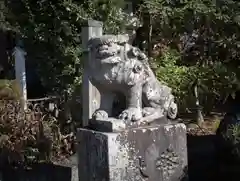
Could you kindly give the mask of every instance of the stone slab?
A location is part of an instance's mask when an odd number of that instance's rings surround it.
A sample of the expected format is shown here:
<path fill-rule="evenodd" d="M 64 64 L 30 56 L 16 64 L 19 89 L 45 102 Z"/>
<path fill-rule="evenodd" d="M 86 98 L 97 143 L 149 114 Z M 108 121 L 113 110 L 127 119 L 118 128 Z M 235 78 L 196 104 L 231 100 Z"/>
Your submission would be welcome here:
<path fill-rule="evenodd" d="M 89 123 L 87 127 L 84 128 L 90 129 L 95 131 L 106 132 L 117 132 L 121 130 L 131 129 L 136 128 L 140 126 L 142 127 L 145 126 L 155 126 L 157 125 L 168 124 L 172 122 L 165 117 L 163 117 L 149 123 L 143 123 L 139 125 L 138 122 L 133 122 L 130 124 L 124 124 L 126 123 L 122 120 L 114 118 L 108 118 L 108 120 L 99 120 L 89 119 Z"/>
<path fill-rule="evenodd" d="M 53 163 L 56 165 L 57 165 L 70 168 L 71 170 L 71 181 L 77 181 L 79 180 L 78 175 L 78 159 L 77 154 L 75 154 L 70 157 L 71 158 L 66 159 L 56 162 Z"/>
<path fill-rule="evenodd" d="M 89 119 L 89 123 L 87 127 L 86 128 L 96 131 L 105 132 L 115 132 L 117 131 L 126 129 L 126 124 L 121 120 L 113 118 L 106 120 L 99 120 Z"/>
<path fill-rule="evenodd" d="M 102 132 L 85 129 L 79 129 L 77 134 L 78 146 L 79 174 L 79 181 L 180 181 L 188 174 L 186 173 L 187 167 L 187 153 L 186 128 L 184 124 L 170 124 L 166 125 L 161 125 L 137 128 L 111 133 Z"/>

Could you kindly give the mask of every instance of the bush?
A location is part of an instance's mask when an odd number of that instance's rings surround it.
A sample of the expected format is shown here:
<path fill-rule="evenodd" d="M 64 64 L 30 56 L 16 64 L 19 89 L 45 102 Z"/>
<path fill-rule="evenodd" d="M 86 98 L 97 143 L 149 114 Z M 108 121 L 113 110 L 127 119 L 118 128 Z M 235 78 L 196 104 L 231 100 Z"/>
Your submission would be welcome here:
<path fill-rule="evenodd" d="M 72 135 L 63 136 L 60 131 L 58 123 L 56 119 L 48 114 L 35 110 L 22 111 L 19 101 L 11 100 L 1 100 L 0 104 L 0 155 L 1 165 L 8 164 L 19 166 L 28 166 L 34 163 L 45 161 L 49 162 L 53 160 L 58 159 L 61 157 L 65 157 L 69 154 L 73 154 L 72 153 L 71 141 L 74 139 Z"/>
<path fill-rule="evenodd" d="M 169 49 L 160 57 L 156 58 L 155 63 L 156 68 L 154 68 L 157 76 L 160 81 L 164 82 L 171 87 L 175 96 L 176 96 L 177 102 L 180 108 L 183 109 L 182 111 L 189 106 L 192 103 L 188 103 L 193 99 L 193 95 L 189 88 L 195 77 L 195 75 L 194 68 L 185 66 L 181 66 L 177 65 L 177 62 L 180 58 L 180 54 L 176 51 Z"/>
<path fill-rule="evenodd" d="M 240 161 L 240 123 L 238 119 L 235 115 L 231 114 L 226 114 L 224 118 L 221 122 L 216 133 L 218 142 L 217 143 L 218 152 L 220 155 L 220 159 L 224 160 L 229 163 L 235 163 Z"/>
<path fill-rule="evenodd" d="M 20 98 L 20 90 L 19 88 L 16 80 L 12 80 L 0 79 L 0 98 L 6 100 L 15 100 Z"/>
<path fill-rule="evenodd" d="M 223 136 L 226 142 L 231 146 L 232 150 L 231 149 L 231 154 L 239 160 L 240 160 L 240 123 L 235 123 L 237 124 L 233 125 L 228 126 L 228 127 L 224 135 Z"/>
<path fill-rule="evenodd" d="M 195 106 L 196 99 L 194 93 L 193 86 L 196 80 L 198 80 L 198 91 L 200 103 L 203 107 L 205 112 L 211 111 L 217 106 L 224 96 L 232 92 L 236 91 L 237 83 L 237 78 L 235 73 L 231 72 L 220 62 L 215 62 L 210 65 L 203 66 L 197 65 L 183 65 L 178 63 L 182 60 L 182 55 L 176 50 L 170 48 L 166 48 L 165 52 L 162 53 L 162 55 L 157 57 L 153 60 L 152 65 L 158 79 L 164 82 L 171 87 L 175 95 L 181 112 L 185 112 L 187 108 L 191 108 Z"/>

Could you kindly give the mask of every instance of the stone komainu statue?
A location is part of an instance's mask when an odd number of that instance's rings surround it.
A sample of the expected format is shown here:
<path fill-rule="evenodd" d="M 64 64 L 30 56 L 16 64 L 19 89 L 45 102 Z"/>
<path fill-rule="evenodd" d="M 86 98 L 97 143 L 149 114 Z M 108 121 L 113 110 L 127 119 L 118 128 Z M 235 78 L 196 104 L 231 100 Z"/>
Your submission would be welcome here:
<path fill-rule="evenodd" d="M 128 37 L 123 35 L 102 35 L 104 36 L 92 38 L 89 42 L 89 47 L 91 59 L 86 68 L 88 69 L 89 78 L 99 90 L 101 95 L 101 102 L 100 109 L 95 112 L 93 116 L 96 119 L 100 120 L 108 118 L 112 113 L 112 104 L 115 92 L 119 92 L 125 95 L 127 104 L 125 110 L 120 114 L 118 118 L 127 121 L 125 122 L 137 121 L 150 122 L 159 118 L 166 116 L 171 119 L 176 118 L 177 112 L 177 106 L 174 101 L 174 97 L 171 92 L 171 88 L 159 82 L 155 76 L 149 65 L 147 56 L 139 49 L 133 46 L 128 43 Z"/>

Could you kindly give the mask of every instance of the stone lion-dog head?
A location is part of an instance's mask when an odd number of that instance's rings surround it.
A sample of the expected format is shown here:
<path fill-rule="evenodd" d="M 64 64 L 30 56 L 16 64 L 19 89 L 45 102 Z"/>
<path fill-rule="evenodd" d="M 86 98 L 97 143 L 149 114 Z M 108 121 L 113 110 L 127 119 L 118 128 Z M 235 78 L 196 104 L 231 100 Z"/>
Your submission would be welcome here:
<path fill-rule="evenodd" d="M 148 75 L 152 73 L 148 63 L 147 56 L 143 53 L 137 48 L 132 46 L 133 45 L 128 44 L 128 37 L 124 35 L 104 35 L 100 37 L 93 38 L 89 41 L 89 45 L 91 57 L 91 61 L 89 63 L 89 67 L 91 71 L 94 71 L 93 79 L 99 82 L 105 83 L 124 86 L 127 85 L 131 86 L 140 82 L 147 78 Z"/>

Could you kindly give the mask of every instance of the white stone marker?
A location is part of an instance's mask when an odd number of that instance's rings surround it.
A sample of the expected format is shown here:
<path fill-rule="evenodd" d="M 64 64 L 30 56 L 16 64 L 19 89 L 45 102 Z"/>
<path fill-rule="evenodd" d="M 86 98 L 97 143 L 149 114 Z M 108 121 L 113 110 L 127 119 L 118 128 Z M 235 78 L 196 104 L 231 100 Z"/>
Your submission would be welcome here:
<path fill-rule="evenodd" d="M 23 107 L 24 110 L 28 109 L 27 108 L 27 89 L 26 76 L 25 63 L 25 59 L 26 53 L 23 48 L 22 48 L 19 46 L 15 46 L 13 54 L 14 55 L 15 63 L 15 75 L 17 82 L 18 83 L 20 87 L 21 99 L 21 103 Z"/>

